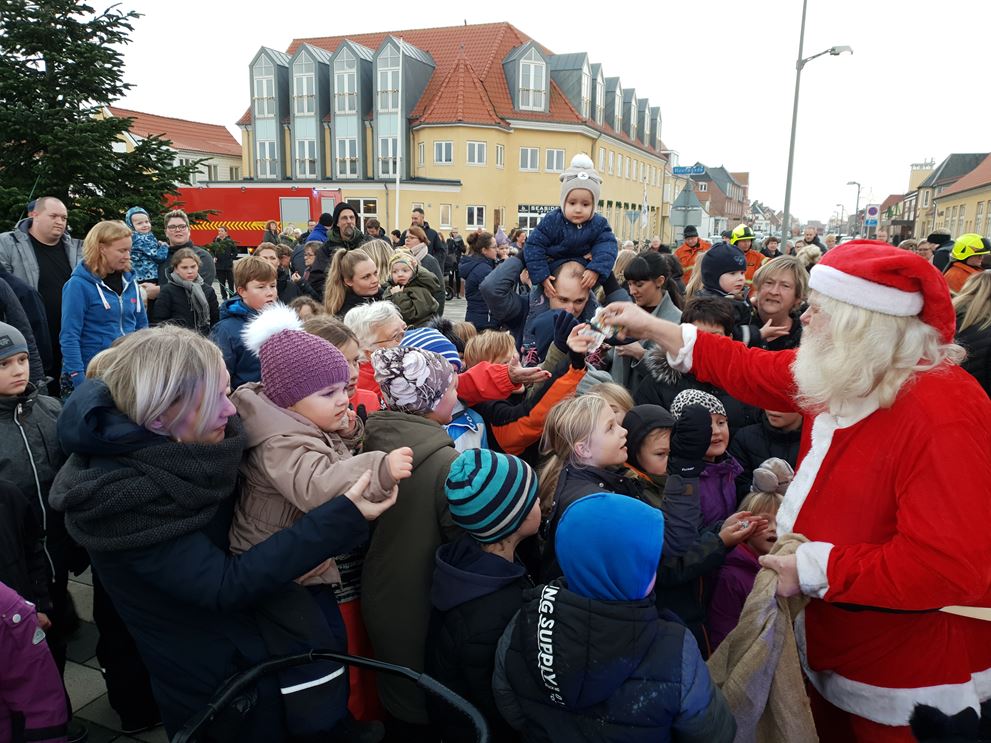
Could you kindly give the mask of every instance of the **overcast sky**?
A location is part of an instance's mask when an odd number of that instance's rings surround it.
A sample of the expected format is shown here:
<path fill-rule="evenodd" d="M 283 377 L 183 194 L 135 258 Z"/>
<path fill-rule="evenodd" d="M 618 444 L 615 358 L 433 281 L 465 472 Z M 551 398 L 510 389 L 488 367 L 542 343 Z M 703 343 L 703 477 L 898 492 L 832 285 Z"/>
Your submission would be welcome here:
<path fill-rule="evenodd" d="M 503 21 L 510 22 L 555 53 L 585 51 L 611 75 L 662 109 L 664 143 L 679 153 L 682 165 L 699 161 L 751 173 L 750 196 L 780 209 L 783 205 L 802 0 L 693 0 L 617 3 L 504 0 L 489 4 L 433 0 L 426 2 L 324 3 L 296 0 L 242 2 L 236 10 L 228 4 L 186 0 L 125 0 L 124 5 L 144 13 L 125 52 L 125 79 L 136 86 L 119 105 L 143 111 L 227 125 L 240 138 L 235 122 L 249 105 L 248 63 L 260 45 L 285 50 L 293 38 Z M 856 188 L 844 185 L 853 179 L 864 184 L 860 205 L 906 191 L 911 163 L 931 158 L 938 162 L 951 152 L 991 152 L 989 68 L 985 42 L 991 23 L 991 1 L 978 0 L 809 0 L 805 57 L 839 44 L 853 46 L 854 54 L 816 59 L 803 70 L 791 212 L 805 219 L 827 220 L 840 203 L 852 211 Z"/>

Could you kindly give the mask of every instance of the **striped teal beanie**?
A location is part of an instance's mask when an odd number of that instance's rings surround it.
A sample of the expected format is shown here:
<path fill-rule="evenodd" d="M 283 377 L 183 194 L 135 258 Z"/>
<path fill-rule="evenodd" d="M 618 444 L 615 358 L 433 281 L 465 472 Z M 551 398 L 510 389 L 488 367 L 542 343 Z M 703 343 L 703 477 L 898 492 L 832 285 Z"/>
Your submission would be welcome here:
<path fill-rule="evenodd" d="M 445 486 L 445 490 L 453 520 L 479 542 L 495 544 L 518 530 L 537 500 L 537 477 L 531 467 L 519 458 L 485 449 L 472 449 L 461 453 L 451 466 Z"/>

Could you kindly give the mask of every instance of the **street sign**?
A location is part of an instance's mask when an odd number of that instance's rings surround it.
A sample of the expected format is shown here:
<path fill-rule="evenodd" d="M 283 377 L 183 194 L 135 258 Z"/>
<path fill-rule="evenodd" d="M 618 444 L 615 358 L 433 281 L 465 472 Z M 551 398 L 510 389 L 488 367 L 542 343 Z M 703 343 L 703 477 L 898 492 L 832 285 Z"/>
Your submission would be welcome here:
<path fill-rule="evenodd" d="M 696 165 L 692 166 L 677 166 L 672 169 L 672 173 L 679 176 L 692 175 L 701 175 L 705 173 L 705 167 L 702 165 Z"/>
<path fill-rule="evenodd" d="M 865 214 L 864 227 L 878 227 L 879 209 L 879 204 L 868 204 L 865 208 Z"/>

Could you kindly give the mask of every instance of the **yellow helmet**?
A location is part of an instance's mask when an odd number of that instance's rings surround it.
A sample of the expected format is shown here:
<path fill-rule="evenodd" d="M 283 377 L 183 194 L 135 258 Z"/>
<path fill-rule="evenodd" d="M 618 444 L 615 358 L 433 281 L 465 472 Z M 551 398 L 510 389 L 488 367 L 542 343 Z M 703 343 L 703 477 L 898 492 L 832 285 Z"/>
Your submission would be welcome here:
<path fill-rule="evenodd" d="M 738 241 L 754 240 L 755 238 L 754 234 L 751 228 L 745 224 L 740 224 L 731 232 L 731 244 L 736 245 Z"/>
<path fill-rule="evenodd" d="M 985 255 L 991 253 L 991 250 L 979 234 L 973 233 L 967 233 L 959 237 L 955 242 L 952 251 L 952 259 L 959 261 L 963 261 L 975 255 Z"/>

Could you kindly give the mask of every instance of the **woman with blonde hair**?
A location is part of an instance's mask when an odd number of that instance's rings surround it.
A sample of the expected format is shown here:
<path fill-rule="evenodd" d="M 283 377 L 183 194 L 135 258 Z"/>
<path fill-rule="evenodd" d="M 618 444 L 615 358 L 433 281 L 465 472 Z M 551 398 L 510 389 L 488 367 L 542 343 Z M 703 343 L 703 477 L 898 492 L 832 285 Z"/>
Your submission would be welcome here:
<path fill-rule="evenodd" d="M 379 278 L 379 270 L 372 259 L 362 248 L 348 251 L 338 250 L 333 255 L 328 272 L 324 293 L 324 308 L 328 314 L 343 317 L 350 309 L 363 304 L 368 304 L 382 299 L 383 293 Z"/>
<path fill-rule="evenodd" d="M 53 484 L 49 502 L 65 515 L 66 529 L 89 554 L 93 569 L 133 637 L 148 670 L 167 736 L 173 736 L 191 715 L 205 707 L 236 666 L 258 664 L 274 653 L 258 609 L 272 600 L 289 600 L 315 624 L 286 627 L 314 647 L 325 641 L 316 606 L 295 582 L 333 557 L 368 541 L 367 519 L 375 518 L 395 501 L 394 496 L 376 505 L 364 499 L 368 473 L 343 495 L 313 509 L 287 529 L 235 557 L 225 549 L 237 493 L 238 472 L 247 439 L 228 397 L 229 379 L 220 350 L 208 340 L 188 329 L 167 326 L 137 331 L 100 356 L 100 377 L 88 380 L 68 401 L 59 420 L 59 440 L 70 457 Z M 225 733 L 241 741 L 270 741 L 288 738 L 279 679 L 272 677 L 256 685 L 257 703 Z"/>
<path fill-rule="evenodd" d="M 374 239 L 362 244 L 360 250 L 368 255 L 377 266 L 379 274 L 379 284 L 385 285 L 390 277 L 389 262 L 395 250 L 387 241 L 380 239 Z"/>
<path fill-rule="evenodd" d="M 139 285 L 131 269 L 131 230 L 121 221 L 102 221 L 93 227 L 83 241 L 83 259 L 76 267 L 62 291 L 62 321 L 59 339 L 63 357 L 62 374 L 62 394 L 67 394 L 84 382 L 86 366 L 95 355 L 110 346 L 116 338 L 148 326 L 148 319 Z"/>
<path fill-rule="evenodd" d="M 981 271 L 968 279 L 961 290 L 953 300 L 953 304 L 957 319 L 957 329 L 955 342 L 967 349 L 967 357 L 961 364 L 962 368 L 974 377 L 991 397 L 991 271 Z"/>

